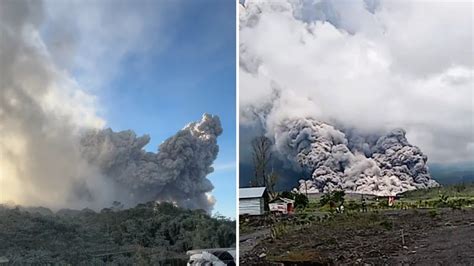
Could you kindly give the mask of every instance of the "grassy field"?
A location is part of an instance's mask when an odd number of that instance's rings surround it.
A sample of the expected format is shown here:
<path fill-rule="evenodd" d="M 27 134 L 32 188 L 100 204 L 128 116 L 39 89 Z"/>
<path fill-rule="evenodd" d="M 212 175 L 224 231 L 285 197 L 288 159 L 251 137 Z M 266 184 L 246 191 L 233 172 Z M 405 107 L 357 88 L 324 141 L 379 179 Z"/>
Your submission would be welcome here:
<path fill-rule="evenodd" d="M 393 206 L 388 206 L 388 199 L 385 197 L 366 198 L 366 205 L 368 210 L 401 209 L 432 208 L 470 208 L 474 207 L 474 184 L 458 184 L 435 188 L 410 191 L 404 193 L 396 200 Z M 319 199 L 310 199 L 308 206 L 303 209 L 299 209 L 297 213 L 323 213 L 334 212 L 328 204 L 322 205 Z M 361 211 L 363 208 L 361 200 L 352 199 L 344 201 L 345 211 Z"/>
<path fill-rule="evenodd" d="M 402 194 L 402 197 L 411 200 L 419 200 L 437 198 L 441 194 L 445 195 L 449 197 L 474 197 L 474 184 L 472 183 L 470 184 L 459 184 L 446 186 L 437 188 L 433 188 L 420 190 L 409 191 Z"/>

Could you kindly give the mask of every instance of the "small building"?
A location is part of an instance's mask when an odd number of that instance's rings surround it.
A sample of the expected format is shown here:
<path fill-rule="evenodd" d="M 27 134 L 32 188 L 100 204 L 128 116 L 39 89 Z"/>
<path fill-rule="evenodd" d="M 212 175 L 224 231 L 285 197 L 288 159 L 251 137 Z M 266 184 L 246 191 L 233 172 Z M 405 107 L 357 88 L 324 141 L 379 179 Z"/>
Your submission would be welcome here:
<path fill-rule="evenodd" d="M 286 198 L 280 197 L 279 197 L 269 203 L 269 208 L 272 213 L 291 214 L 295 213 L 294 212 L 294 200 Z"/>
<path fill-rule="evenodd" d="M 245 215 L 243 214 L 252 215 L 261 215 L 268 211 L 268 195 L 265 187 L 252 187 L 248 188 L 239 188 L 239 215 Z"/>

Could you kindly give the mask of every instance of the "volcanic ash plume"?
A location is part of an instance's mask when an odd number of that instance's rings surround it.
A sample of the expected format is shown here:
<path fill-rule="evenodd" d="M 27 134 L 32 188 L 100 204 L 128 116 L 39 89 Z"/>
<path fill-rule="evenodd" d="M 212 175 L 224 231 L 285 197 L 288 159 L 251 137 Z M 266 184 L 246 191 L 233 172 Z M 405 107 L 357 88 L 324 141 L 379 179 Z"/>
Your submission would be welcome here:
<path fill-rule="evenodd" d="M 70 193 L 78 183 L 87 184 L 96 196 L 95 202 L 99 202 L 109 195 L 110 186 L 103 186 L 104 181 L 97 171 L 83 160 L 78 149 L 78 137 L 82 128 L 100 128 L 104 122 L 95 112 L 95 98 L 79 88 L 76 81 L 65 71 L 56 66 L 39 32 L 44 17 L 41 1 L 0 1 L 0 202 L 12 201 L 17 204 L 29 205 L 33 204 L 54 207 L 68 206 L 73 207 L 83 206 L 81 200 Z"/>
<path fill-rule="evenodd" d="M 265 116 L 266 128 L 271 131 L 274 125 L 288 118 L 313 118 L 323 122 L 342 125 L 346 128 L 356 128 L 364 132 L 386 132 L 393 128 L 404 128 L 411 142 L 421 148 L 430 158 L 430 163 L 458 163 L 474 161 L 474 111 L 473 98 L 474 79 L 472 1 L 409 1 L 359 0 L 341 1 L 323 0 L 319 1 L 297 0 L 246 0 L 240 9 L 239 52 L 239 87 L 240 125 L 248 126 Z"/>
<path fill-rule="evenodd" d="M 150 139 L 148 135 L 137 137 L 133 131 L 114 132 L 110 129 L 92 131 L 86 134 L 81 140 L 81 147 L 84 157 L 88 159 L 89 163 L 98 166 L 102 174 L 115 183 L 125 192 L 123 201 L 129 203 L 136 203 L 154 200 L 175 202 L 178 206 L 211 210 L 214 203 L 213 198 L 209 194 L 214 185 L 205 177 L 213 171 L 212 164 L 218 153 L 217 137 L 222 133 L 220 119 L 216 116 L 204 114 L 201 121 L 191 123 L 161 144 L 158 153 L 147 152 L 143 149 Z"/>
<path fill-rule="evenodd" d="M 438 1 L 422 2 L 412 1 L 332 1 L 280 0 L 276 1 L 246 0 L 240 11 L 239 47 L 240 125 L 249 136 L 241 135 L 241 141 L 263 134 L 274 140 L 276 153 L 289 167 L 279 172 L 285 185 L 309 172 L 299 189 L 322 192 L 335 189 L 381 194 L 391 194 L 407 190 L 435 186 L 426 166 L 427 157 L 420 151 L 419 146 L 429 156 L 430 162 L 446 164 L 473 161 L 473 91 L 474 85 L 472 51 L 472 3 L 459 1 L 448 4 Z M 242 150 L 240 164 L 252 167 L 250 151 Z M 405 134 L 416 146 L 409 144 Z"/>
<path fill-rule="evenodd" d="M 278 154 L 298 167 L 311 172 L 311 180 L 301 180 L 298 190 L 302 192 L 325 192 L 338 189 L 348 191 L 384 195 L 392 195 L 409 190 L 439 186 L 436 182 L 432 180 L 426 164 L 427 158 L 418 147 L 412 145 L 407 141 L 404 130 L 396 129 L 384 135 L 365 135 L 349 130 L 341 130 L 327 124 L 311 119 L 298 119 L 284 121 L 275 129 L 275 148 Z"/>
<path fill-rule="evenodd" d="M 69 72 L 55 63 L 57 49 L 49 49 L 40 32 L 46 15 L 41 1 L 5 1 L 0 2 L 0 203 L 9 202 L 22 205 L 38 205 L 56 209 L 63 208 L 89 208 L 98 209 L 111 206 L 113 201 L 120 201 L 128 207 L 140 202 L 155 200 L 175 202 L 178 206 L 211 210 L 214 202 L 208 193 L 214 188 L 206 176 L 213 171 L 211 166 L 218 153 L 216 138 L 222 131 L 218 116 L 204 115 L 200 122 L 191 123 L 159 146 L 160 153 L 145 152 L 143 148 L 149 141 L 149 136 L 137 137 L 133 131 L 115 132 L 103 128 L 105 121 L 97 115 L 97 103 L 95 97 L 82 88 Z"/>

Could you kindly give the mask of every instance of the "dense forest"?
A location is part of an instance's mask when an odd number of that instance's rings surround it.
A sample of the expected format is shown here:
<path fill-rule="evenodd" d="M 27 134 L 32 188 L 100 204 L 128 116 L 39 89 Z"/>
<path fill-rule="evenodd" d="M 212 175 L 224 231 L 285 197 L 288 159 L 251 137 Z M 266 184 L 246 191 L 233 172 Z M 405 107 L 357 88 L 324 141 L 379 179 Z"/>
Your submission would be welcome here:
<path fill-rule="evenodd" d="M 150 264 L 159 265 L 170 259 L 186 261 L 185 252 L 191 249 L 227 247 L 235 246 L 235 222 L 219 216 L 211 217 L 204 211 L 182 209 L 167 203 L 160 204 L 153 202 L 138 205 L 134 208 L 123 209 L 120 203 L 115 202 L 111 208 L 107 208 L 97 213 L 89 209 L 79 210 L 64 209 L 54 213 L 46 208 L 37 208 L 7 207 L 0 204 L 0 255 L 7 258 L 14 264 L 91 264 L 97 265 L 106 264 Z"/>

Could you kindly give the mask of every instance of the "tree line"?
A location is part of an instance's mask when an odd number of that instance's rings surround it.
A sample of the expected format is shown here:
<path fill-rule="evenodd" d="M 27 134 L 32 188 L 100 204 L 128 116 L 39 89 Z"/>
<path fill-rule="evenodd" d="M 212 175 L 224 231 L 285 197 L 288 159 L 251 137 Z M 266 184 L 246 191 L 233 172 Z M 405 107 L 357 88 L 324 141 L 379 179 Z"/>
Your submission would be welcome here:
<path fill-rule="evenodd" d="M 180 258 L 185 261 L 185 251 L 192 249 L 217 248 L 235 246 L 235 222 L 221 216 L 212 217 L 202 210 L 189 210 L 176 207 L 169 203 L 160 203 L 150 202 L 128 209 L 122 209 L 120 204 L 115 203 L 111 208 L 107 208 L 98 213 L 88 209 L 80 211 L 70 210 L 62 210 L 55 214 L 44 208 L 9 208 L 0 205 L 0 255 L 8 258 L 12 264 L 91 264 L 151 264 L 160 265 L 164 258 Z"/>

